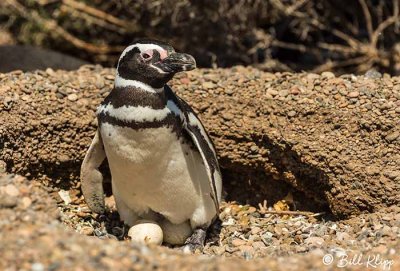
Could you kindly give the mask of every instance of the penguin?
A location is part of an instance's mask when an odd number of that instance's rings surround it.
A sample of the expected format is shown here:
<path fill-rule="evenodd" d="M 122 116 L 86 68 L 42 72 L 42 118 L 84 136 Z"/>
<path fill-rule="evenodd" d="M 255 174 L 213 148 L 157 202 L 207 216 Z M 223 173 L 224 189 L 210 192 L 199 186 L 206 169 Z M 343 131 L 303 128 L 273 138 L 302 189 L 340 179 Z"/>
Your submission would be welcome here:
<path fill-rule="evenodd" d="M 97 109 L 98 128 L 81 166 L 81 186 L 84 198 L 92 212 L 105 213 L 104 195 L 102 183 L 104 178 L 98 168 L 107 158 L 111 174 L 112 191 L 121 220 L 130 227 L 143 223 L 154 223 L 162 229 L 162 242 L 172 245 L 182 245 L 187 252 L 203 248 L 207 230 L 217 216 L 221 199 L 222 179 L 215 148 L 203 125 L 191 107 L 167 85 L 176 73 L 196 69 L 195 59 L 191 55 L 176 52 L 172 46 L 164 42 L 153 40 L 139 40 L 130 45 L 122 52 L 117 65 L 114 88 Z"/>

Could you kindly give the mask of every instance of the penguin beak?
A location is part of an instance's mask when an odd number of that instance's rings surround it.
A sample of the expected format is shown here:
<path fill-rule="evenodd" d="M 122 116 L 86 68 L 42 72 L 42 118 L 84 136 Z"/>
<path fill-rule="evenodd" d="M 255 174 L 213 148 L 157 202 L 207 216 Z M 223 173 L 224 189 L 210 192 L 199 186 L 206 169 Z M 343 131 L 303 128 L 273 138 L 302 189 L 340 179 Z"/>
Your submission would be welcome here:
<path fill-rule="evenodd" d="M 188 71 L 192 70 L 196 68 L 196 62 L 194 58 L 190 55 L 188 54 L 172 52 L 169 56 L 165 58 L 160 62 L 158 66 L 164 71 L 170 73 L 175 73 L 183 71 Z"/>

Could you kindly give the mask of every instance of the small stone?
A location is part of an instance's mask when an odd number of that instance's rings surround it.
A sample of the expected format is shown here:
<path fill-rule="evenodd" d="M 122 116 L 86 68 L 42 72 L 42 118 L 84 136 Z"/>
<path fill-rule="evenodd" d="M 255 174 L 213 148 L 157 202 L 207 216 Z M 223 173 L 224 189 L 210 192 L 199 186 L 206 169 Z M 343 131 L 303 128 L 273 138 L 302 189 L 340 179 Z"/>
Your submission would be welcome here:
<path fill-rule="evenodd" d="M 190 84 L 190 79 L 186 77 L 182 78 L 181 77 L 180 82 L 183 84 Z"/>
<path fill-rule="evenodd" d="M 282 235 L 282 227 L 284 226 L 278 225 L 274 227 L 274 232 L 277 233 L 275 234 L 279 236 Z"/>
<path fill-rule="evenodd" d="M 329 79 L 331 78 L 335 78 L 335 74 L 331 72 L 327 71 L 326 72 L 322 72 L 321 75 L 321 76 Z"/>
<path fill-rule="evenodd" d="M 234 115 L 230 113 L 227 112 L 222 114 L 222 118 L 226 120 L 230 120 L 234 119 Z"/>
<path fill-rule="evenodd" d="M 297 113 L 295 113 L 297 112 L 292 110 L 288 112 L 287 115 L 287 116 L 292 117 L 296 116 Z"/>
<path fill-rule="evenodd" d="M 322 246 L 325 242 L 323 238 L 321 237 L 310 237 L 306 239 L 305 238 L 305 243 L 309 245 L 317 247 Z"/>
<path fill-rule="evenodd" d="M 384 226 L 383 227 L 381 231 L 382 235 L 383 236 L 390 236 L 392 230 L 391 227 L 390 227 L 386 225 Z"/>
<path fill-rule="evenodd" d="M 58 194 L 62 200 L 63 200 L 65 205 L 67 205 L 71 203 L 71 199 L 68 191 L 64 190 L 60 190 L 58 193 Z"/>
<path fill-rule="evenodd" d="M 44 71 L 50 76 L 54 76 L 55 74 L 54 70 L 50 68 L 48 68 Z"/>
<path fill-rule="evenodd" d="M 85 226 L 87 227 L 82 227 L 80 231 L 81 234 L 86 235 L 93 235 L 94 231 L 95 230 L 91 227 Z"/>
<path fill-rule="evenodd" d="M 43 264 L 41 263 L 35 262 L 37 263 L 33 263 L 31 267 L 31 270 L 34 271 L 44 271 L 45 269 Z"/>
<path fill-rule="evenodd" d="M 7 194 L 12 197 L 17 197 L 19 195 L 19 191 L 16 187 L 15 185 L 9 184 L 5 186 L 2 190 Z"/>
<path fill-rule="evenodd" d="M 21 201 L 22 205 L 23 210 L 24 209 L 27 209 L 32 204 L 32 200 L 28 197 L 23 197 Z"/>
<path fill-rule="evenodd" d="M 80 106 L 88 106 L 89 104 L 89 103 L 88 99 L 82 98 L 83 99 L 79 99 L 77 102 L 77 105 Z"/>
<path fill-rule="evenodd" d="M 247 245 L 243 245 L 239 247 L 239 250 L 243 252 L 247 252 L 251 254 L 254 253 L 254 248 L 251 246 Z"/>
<path fill-rule="evenodd" d="M 14 196 L 11 196 L 6 194 L 4 195 L 0 194 L 0 208 L 11 208 L 15 207 L 18 203 L 18 198 Z"/>
<path fill-rule="evenodd" d="M 382 74 L 376 70 L 375 69 L 371 69 L 369 70 L 365 73 L 365 77 L 372 79 L 378 79 L 382 78 Z"/>
<path fill-rule="evenodd" d="M 351 236 L 348 233 L 344 232 L 337 232 L 336 235 L 338 241 L 345 241 L 350 240 Z"/>
<path fill-rule="evenodd" d="M 296 252 L 299 253 L 303 253 L 307 251 L 308 250 L 307 247 L 303 246 L 299 246 L 297 247 L 296 248 Z"/>
<path fill-rule="evenodd" d="M 258 249 L 266 247 L 267 246 L 263 243 L 265 242 L 257 241 L 255 243 L 254 241 L 252 245 L 254 249 Z"/>
<path fill-rule="evenodd" d="M 261 230 L 261 228 L 259 227 L 253 227 L 251 230 L 251 234 L 254 235 L 258 234 Z"/>
<path fill-rule="evenodd" d="M 394 131 L 394 132 L 388 134 L 385 138 L 388 142 L 391 142 L 397 139 L 400 135 L 400 133 L 398 131 Z"/>
<path fill-rule="evenodd" d="M 233 89 L 228 88 L 224 90 L 225 94 L 230 95 L 232 95 L 234 93 Z"/>
<path fill-rule="evenodd" d="M 233 239 L 235 240 L 231 240 L 233 241 L 231 242 L 233 246 L 238 247 L 246 245 L 247 242 L 245 240 L 239 239 Z"/>
<path fill-rule="evenodd" d="M 289 91 L 286 89 L 282 89 L 281 91 L 280 89 L 279 96 L 284 97 L 288 96 L 289 95 Z"/>
<path fill-rule="evenodd" d="M 203 82 L 202 85 L 203 88 L 208 89 L 212 89 L 216 87 L 216 85 L 214 83 L 210 82 Z"/>
<path fill-rule="evenodd" d="M 215 246 L 213 247 L 212 248 L 213 252 L 217 255 L 222 255 L 225 251 L 225 246 Z"/>
<path fill-rule="evenodd" d="M 360 93 L 357 91 L 353 91 L 348 93 L 348 97 L 353 98 L 354 98 L 358 97 Z"/>
<path fill-rule="evenodd" d="M 20 98 L 24 101 L 27 102 L 29 102 L 31 99 L 29 95 L 24 95 Z"/>
<path fill-rule="evenodd" d="M 259 148 L 256 146 L 254 145 L 250 147 L 251 152 L 256 153 L 257 152 Z"/>
<path fill-rule="evenodd" d="M 95 84 L 96 88 L 101 89 L 105 86 L 105 83 L 103 79 L 101 78 L 99 78 L 96 82 Z"/>
<path fill-rule="evenodd" d="M 9 96 L 6 96 L 3 101 L 3 104 L 8 108 L 10 107 L 13 101 L 13 98 Z"/>
<path fill-rule="evenodd" d="M 61 155 L 57 155 L 59 156 L 57 157 L 59 161 L 63 163 L 64 162 L 68 162 L 70 159 L 68 155 L 64 154 L 59 154 Z M 68 140 L 71 141 L 73 140 Z"/>
<path fill-rule="evenodd" d="M 268 88 L 267 90 L 267 94 L 272 95 L 270 96 L 274 96 L 278 95 L 278 91 L 277 91 L 272 88 Z"/>
<path fill-rule="evenodd" d="M 71 94 L 69 94 L 67 98 L 68 98 L 68 100 L 72 101 L 76 101 L 78 98 L 77 94 L 73 93 Z"/>
<path fill-rule="evenodd" d="M 290 92 L 292 95 L 296 95 L 300 94 L 300 90 L 297 86 L 293 86 L 290 91 Z"/>
<path fill-rule="evenodd" d="M 385 174 L 384 175 L 390 179 L 394 180 L 400 176 L 400 171 L 387 171 L 383 173 Z"/>

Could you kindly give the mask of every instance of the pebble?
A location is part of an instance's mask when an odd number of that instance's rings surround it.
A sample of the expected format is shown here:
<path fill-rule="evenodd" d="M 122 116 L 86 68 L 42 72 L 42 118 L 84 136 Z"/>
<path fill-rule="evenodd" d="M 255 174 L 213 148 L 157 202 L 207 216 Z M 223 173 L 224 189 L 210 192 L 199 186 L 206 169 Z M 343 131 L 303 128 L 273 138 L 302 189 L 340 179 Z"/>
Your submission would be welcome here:
<path fill-rule="evenodd" d="M 310 237 L 306 239 L 305 238 L 305 243 L 308 245 L 317 247 L 322 246 L 325 242 L 325 240 L 321 237 Z"/>
<path fill-rule="evenodd" d="M 105 84 L 104 80 L 101 78 L 99 78 L 96 82 L 95 84 L 96 88 L 100 89 L 104 88 Z"/>
<path fill-rule="evenodd" d="M 26 209 L 31 206 L 32 202 L 32 200 L 28 197 L 23 197 L 21 201 L 22 204 L 22 208 L 25 209 Z"/>
<path fill-rule="evenodd" d="M 371 69 L 369 70 L 365 73 L 365 77 L 372 79 L 378 79 L 382 78 L 382 74 L 376 70 L 375 69 Z"/>
<path fill-rule="evenodd" d="M 233 239 L 232 241 L 232 245 L 236 247 L 243 246 L 247 244 L 248 243 L 244 240 L 240 239 Z"/>
<path fill-rule="evenodd" d="M 8 194 L 2 195 L 0 192 L 0 208 L 12 208 L 16 206 L 17 206 L 18 202 L 18 198 L 14 196 L 6 195 Z"/>
<path fill-rule="evenodd" d="M 73 93 L 71 95 L 70 93 L 67 97 L 69 101 L 76 101 L 78 98 L 77 94 Z"/>
<path fill-rule="evenodd" d="M 41 263 L 35 262 L 37 263 L 33 263 L 31 267 L 31 271 L 44 271 L 45 269 L 44 265 Z"/>
<path fill-rule="evenodd" d="M 337 240 L 340 241 L 345 241 L 350 240 L 351 236 L 348 233 L 344 232 L 337 232 L 336 235 Z"/>
<path fill-rule="evenodd" d="M 334 229 L 329 218 L 267 215 L 256 208 L 258 201 L 262 201 L 264 196 L 280 196 L 274 190 L 265 192 L 257 182 L 257 178 L 271 184 L 266 174 L 271 172 L 277 176 L 271 189 L 281 189 L 275 182 L 284 180 L 286 188 L 293 184 L 303 185 L 302 179 L 290 171 L 281 171 L 280 162 L 289 169 L 295 166 L 289 158 L 297 160 L 308 167 L 312 174 L 320 167 L 331 172 L 326 176 L 333 186 L 325 200 L 341 197 L 346 204 L 336 201 L 337 205 L 328 205 L 338 211 L 354 210 L 358 189 L 351 190 L 347 178 L 352 171 L 355 178 L 363 177 L 369 185 L 376 183 L 385 189 L 375 191 L 392 204 L 397 204 L 397 198 L 388 192 L 391 185 L 387 179 L 393 179 L 391 172 L 398 170 L 396 162 L 399 158 L 395 144 L 381 143 L 382 139 L 396 131 L 398 115 L 393 115 L 400 105 L 398 96 L 388 87 L 381 87 L 384 81 L 365 80 L 362 76 L 356 80 L 351 76 L 337 78 L 330 75 L 301 76 L 290 74 L 269 74 L 260 72 L 257 81 L 245 78 L 242 74 L 256 73 L 253 69 L 237 68 L 237 75 L 225 70 L 215 70 L 220 76 L 209 91 L 205 88 L 197 93 L 202 77 L 191 75 L 189 85 L 181 86 L 178 80 L 176 91 L 197 109 L 204 103 L 210 104 L 200 115 L 212 132 L 222 163 L 231 163 L 238 169 L 227 168 L 229 191 L 233 191 L 235 181 L 243 180 L 236 185 L 243 187 L 237 195 L 228 195 L 234 199 L 249 200 L 254 203 L 253 207 L 232 203 L 223 203 L 220 230 L 211 231 L 213 241 L 207 243 L 204 254 L 215 255 L 215 251 L 224 256 L 241 255 L 241 250 L 252 251 L 246 257 L 258 258 L 268 256 L 289 255 L 290 259 L 303 256 L 292 254 L 312 251 L 317 246 L 325 253 L 335 245 L 367 253 L 369 248 L 397 240 L 400 217 L 395 215 L 398 210 L 387 216 L 380 215 L 385 211 L 377 197 L 373 203 L 376 214 L 363 214 L 347 220 L 336 220 Z M 88 80 L 77 93 L 71 93 L 77 85 L 78 73 L 54 72 L 54 80 L 44 79 L 52 90 L 41 83 L 33 86 L 29 96 L 36 105 L 30 103 L 25 115 L 33 116 L 23 126 L 23 136 L 18 141 L 11 153 L 4 144 L 5 155 L 1 159 L 12 158 L 15 163 L 12 170 L 26 172 L 26 166 L 23 162 L 37 159 L 60 169 L 69 164 L 78 165 L 90 143 L 96 124 L 93 120 L 93 127 L 87 126 L 94 118 L 96 107 L 112 86 L 111 74 L 101 91 L 93 88 L 95 80 Z M 63 223 L 71 228 L 88 233 L 92 231 L 103 238 L 115 238 L 123 232 L 115 229 L 124 229 L 112 204 L 107 205 L 114 212 L 99 216 L 90 212 L 79 212 L 84 203 L 82 198 L 67 205 L 60 199 L 59 206 L 63 213 Z M 15 210 L 5 209 L 0 211 L 10 214 L 7 219 L 17 216 L 21 212 L 32 221 L 42 222 L 31 214 L 36 207 L 47 210 L 50 204 L 39 207 L 42 200 L 29 195 L 30 207 L 21 211 L 26 194 L 18 188 L 20 196 L 13 197 Z M 57 97 L 58 91 L 62 86 L 66 97 L 72 94 L 78 95 L 77 104 L 85 107 L 72 111 L 62 96 L 57 103 L 49 102 Z M 267 144 L 279 149 L 279 153 L 271 153 L 264 148 L 254 149 L 248 143 L 258 139 L 257 145 Z M 27 105 L 20 100 L 15 103 L 13 99 L 11 113 L 5 115 L 11 119 L 18 115 L 17 108 Z M 242 127 L 238 129 L 231 124 L 225 125 L 226 119 L 237 120 L 242 111 L 247 112 L 240 119 Z M 77 176 L 68 176 L 69 170 L 61 182 L 45 176 L 43 183 L 55 181 L 56 186 Z M 40 129 L 45 126 L 53 126 L 52 135 L 40 133 Z M 0 124 L 0 130 L 9 130 L 16 133 L 22 130 Z M 267 160 L 278 154 L 280 163 L 274 164 Z M 287 115 L 291 110 L 299 117 L 288 120 Z M 255 125 L 257 117 L 264 121 L 262 127 Z M 289 139 L 298 142 L 294 147 L 287 145 Z M 359 106 L 360 96 L 369 107 Z M 336 186 L 334 176 L 340 176 L 340 186 Z M 233 136 L 238 136 L 237 144 L 231 144 Z M 124 244 L 115 242 L 125 254 Z M 281 94 L 282 89 L 287 89 L 291 95 Z M 224 118 L 220 117 L 223 112 L 233 115 Z M 254 175 L 251 170 L 256 167 L 261 170 Z M 12 89 L 23 98 L 22 90 Z M 254 152 L 252 159 L 247 159 L 249 151 Z M 361 128 L 358 121 L 362 119 L 366 125 Z M 353 92 L 359 92 L 358 97 L 351 98 Z M 93 74 L 84 74 L 85 78 L 93 78 Z M 370 203 L 368 196 L 361 202 Z M 114 242 L 104 242 L 106 248 Z M 76 134 L 65 134 L 72 129 Z M 266 100 L 266 91 L 272 100 Z M 344 105 L 339 111 L 336 104 Z M 98 251 L 102 248 L 93 247 L 89 248 Z M 58 167 L 55 162 L 65 162 Z M 361 84 L 367 91 L 360 91 Z M 42 121 L 42 115 L 46 115 L 46 121 Z M 72 189 L 67 192 L 73 197 Z M 398 82 L 392 80 L 395 88 Z M 137 246 L 129 245 L 129 250 Z M 289 154 L 285 151 L 289 146 Z M 11 229 L 18 230 L 19 226 Z M 62 140 L 68 138 L 69 142 Z"/>
<path fill-rule="evenodd" d="M 297 86 L 293 86 L 290 91 L 290 92 L 292 95 L 296 95 L 300 94 L 301 91 L 300 90 Z"/>
<path fill-rule="evenodd" d="M 251 234 L 256 235 L 260 232 L 261 232 L 261 228 L 259 227 L 253 227 L 251 230 Z"/>
<path fill-rule="evenodd" d="M 327 71 L 326 72 L 322 72 L 321 75 L 321 76 L 329 79 L 334 78 L 335 78 L 335 74 L 331 72 Z"/>
<path fill-rule="evenodd" d="M 279 96 L 284 97 L 288 96 L 289 94 L 289 90 L 285 89 L 283 89 L 279 91 Z"/>
<path fill-rule="evenodd" d="M 354 98 L 358 97 L 360 93 L 357 91 L 353 91 L 348 93 L 348 97 L 353 98 Z"/>
<path fill-rule="evenodd" d="M 9 96 L 5 96 L 7 97 L 4 97 L 3 102 L 4 105 L 8 108 L 10 107 L 13 101 L 13 98 Z"/>
<path fill-rule="evenodd" d="M 81 234 L 86 235 L 93 235 L 94 231 L 95 230 L 91 227 L 83 227 L 80 232 Z"/>
<path fill-rule="evenodd" d="M 216 87 L 216 85 L 214 83 L 210 82 L 203 82 L 202 85 L 203 88 L 208 89 L 212 89 Z"/>
<path fill-rule="evenodd" d="M 186 77 L 182 78 L 181 77 L 180 82 L 185 85 L 190 84 L 190 79 Z"/>
<path fill-rule="evenodd" d="M 250 147 L 250 151 L 254 153 L 257 152 L 258 152 L 259 149 L 258 146 L 253 145 L 253 146 Z"/>
<path fill-rule="evenodd" d="M 56 75 L 56 74 L 53 69 L 49 68 L 48 67 L 45 71 L 49 76 L 53 76 Z"/>
<path fill-rule="evenodd" d="M 229 121 L 230 120 L 234 119 L 236 117 L 232 114 L 227 112 L 222 114 L 222 118 Z"/>
<path fill-rule="evenodd" d="M 395 131 L 393 132 L 388 134 L 385 138 L 388 142 L 391 142 L 395 140 L 400 136 L 400 132 L 399 131 Z"/>
<path fill-rule="evenodd" d="M 257 241 L 255 243 L 254 241 L 252 245 L 254 249 L 258 249 L 266 247 L 267 246 L 263 243 L 265 242 Z"/>
<path fill-rule="evenodd" d="M 271 95 L 272 96 L 276 96 L 280 93 L 278 91 L 272 88 L 268 88 L 266 92 L 266 93 Z"/>
<path fill-rule="evenodd" d="M 0 189 L 0 193 L 1 191 L 12 197 L 16 197 L 20 194 L 18 189 L 17 189 L 15 185 L 11 184 L 9 184 L 4 187 L 1 187 Z"/>
<path fill-rule="evenodd" d="M 58 193 L 58 194 L 63 201 L 65 205 L 66 205 L 70 204 L 72 200 L 71 199 L 68 191 L 64 190 L 60 190 Z"/>

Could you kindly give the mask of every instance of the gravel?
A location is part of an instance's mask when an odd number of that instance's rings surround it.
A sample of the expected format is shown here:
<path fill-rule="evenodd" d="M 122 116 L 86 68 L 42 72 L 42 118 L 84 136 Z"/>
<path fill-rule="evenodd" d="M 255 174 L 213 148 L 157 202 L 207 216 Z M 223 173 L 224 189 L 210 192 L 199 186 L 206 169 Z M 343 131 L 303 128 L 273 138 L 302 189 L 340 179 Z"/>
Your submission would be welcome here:
<path fill-rule="evenodd" d="M 256 207 L 229 202 L 224 203 L 221 207 L 220 221 L 211 230 L 203 253 L 198 252 L 194 255 L 183 254 L 179 249 L 153 246 L 139 246 L 131 243 L 127 235 L 127 228 L 119 222 L 112 197 L 107 198 L 108 213 L 104 216 L 99 216 L 90 212 L 83 202 L 82 197 L 71 196 L 71 204 L 65 204 L 61 197 L 55 198 L 46 192 L 40 182 L 28 180 L 21 176 L 0 174 L 0 200 L 8 196 L 14 198 L 15 204 L 6 206 L 0 204 L 0 253 L 2 257 L 0 264 L 1 270 L 169 270 L 319 270 L 336 268 L 342 270 L 366 270 L 367 258 L 379 256 L 390 268 L 380 270 L 397 270 L 400 266 L 400 211 L 397 206 L 382 212 L 362 215 L 346 220 L 336 221 L 310 216 L 283 216 L 268 213 L 268 209 L 261 205 Z M 337 268 L 343 255 L 353 256 L 364 255 L 360 266 L 347 265 L 346 268 Z M 333 263 L 326 265 L 322 261 L 330 254 L 334 259 Z"/>
<path fill-rule="evenodd" d="M 251 68 L 235 67 L 231 69 L 203 69 L 180 74 L 171 82 L 174 90 L 192 105 L 199 114 L 216 145 L 219 156 L 229 200 L 255 205 L 267 199 L 269 207 L 291 193 L 295 209 L 332 212 L 336 217 L 344 218 L 364 212 L 371 212 L 400 204 L 400 178 L 388 178 L 387 172 L 400 172 L 400 77 L 391 77 L 386 74 L 379 77 L 346 75 L 337 78 L 330 73 L 316 74 L 267 73 Z M 7 165 L 7 171 L 39 179 L 58 188 L 68 189 L 72 186 L 79 189 L 79 167 L 96 128 L 97 123 L 94 114 L 97 106 L 112 88 L 115 70 L 94 66 L 85 66 L 76 71 L 67 72 L 50 70 L 25 73 L 19 71 L 0 75 L 0 96 L 4 102 L 0 104 L 0 122 L 5 123 L 0 130 L 5 145 L 0 157 Z"/>
<path fill-rule="evenodd" d="M 174 89 L 198 111 L 216 145 L 224 176 L 227 197 L 221 208 L 220 220 L 210 230 L 204 251 L 193 255 L 183 255 L 178 248 L 134 246 L 127 235 L 128 229 L 121 223 L 109 187 L 106 183 L 108 213 L 100 216 L 91 212 L 84 203 L 78 179 L 80 164 L 90 142 L 97 124 L 94 116 L 95 108 L 112 88 L 114 70 L 93 66 L 84 66 L 80 70 L 71 72 L 47 70 L 30 73 L 14 72 L 0 75 L 0 122 L 5 125 L 0 126 L 0 238 L 1 270 L 69 270 L 80 267 L 85 270 L 121 270 L 140 268 L 168 270 L 216 269 L 279 270 L 293 268 L 312 270 L 335 267 L 342 255 L 354 256 L 361 252 L 364 257 L 378 255 L 389 262 L 394 259 L 390 269 L 400 268 L 400 210 L 399 206 L 400 178 L 400 129 L 400 78 L 373 74 L 366 76 L 346 75 L 339 78 L 330 73 L 316 74 L 264 73 L 251 68 L 235 67 L 231 69 L 199 70 L 177 76 L 172 83 Z M 335 262 L 325 267 L 323 260 L 326 254 L 333 255 Z M 348 266 L 353 270 L 365 270 L 366 265 Z M 287 210 L 314 211 L 293 214 Z M 6 172 L 22 174 L 30 179 L 15 175 L 7 175 Z"/>

